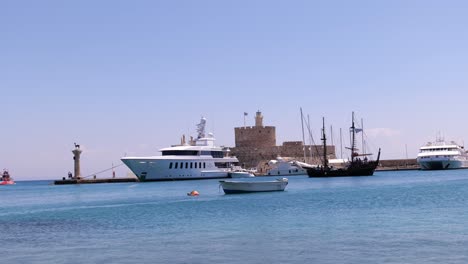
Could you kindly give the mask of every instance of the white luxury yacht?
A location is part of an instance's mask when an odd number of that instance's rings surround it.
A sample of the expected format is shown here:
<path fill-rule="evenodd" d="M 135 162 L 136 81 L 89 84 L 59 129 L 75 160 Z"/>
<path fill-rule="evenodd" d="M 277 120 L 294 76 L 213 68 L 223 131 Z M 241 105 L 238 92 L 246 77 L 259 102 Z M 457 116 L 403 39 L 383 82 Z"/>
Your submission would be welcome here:
<path fill-rule="evenodd" d="M 216 178 L 227 178 L 229 172 L 233 166 L 238 164 L 238 159 L 235 157 L 229 157 L 229 150 L 214 146 L 215 139 L 211 133 L 205 134 L 206 119 L 202 118 L 200 124 L 197 125 L 198 138 L 194 140 L 190 140 L 189 144 L 185 144 L 185 139 L 183 139 L 180 145 L 161 149 L 162 156 L 138 157 L 125 157 L 121 158 L 122 162 L 142 181 L 184 180 Z"/>
<path fill-rule="evenodd" d="M 468 155 L 465 150 L 464 147 L 459 145 L 454 142 L 447 143 L 442 139 L 438 139 L 434 142 L 429 142 L 424 146 L 420 148 L 420 152 L 417 157 L 417 161 L 420 166 L 422 170 L 431 170 L 454 169 L 468 168 Z"/>
<path fill-rule="evenodd" d="M 298 163 L 301 163 L 300 162 L 292 160 L 293 161 L 288 161 L 282 158 L 283 157 L 278 157 L 277 159 L 268 161 L 269 168 L 267 171 L 266 175 L 272 176 L 283 175 L 303 175 L 307 174 L 306 170 L 299 166 Z"/>

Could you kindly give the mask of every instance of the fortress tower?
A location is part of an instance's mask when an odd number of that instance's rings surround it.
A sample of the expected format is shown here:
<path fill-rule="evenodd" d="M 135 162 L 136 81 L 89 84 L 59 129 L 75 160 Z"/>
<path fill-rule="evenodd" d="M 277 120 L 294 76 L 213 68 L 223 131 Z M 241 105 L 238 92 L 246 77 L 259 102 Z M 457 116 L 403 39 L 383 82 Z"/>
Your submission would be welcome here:
<path fill-rule="evenodd" d="M 260 111 L 258 111 L 256 112 L 255 123 L 255 127 L 263 127 L 263 117 Z"/>
<path fill-rule="evenodd" d="M 242 166 L 247 167 L 255 167 L 259 168 L 270 160 L 275 159 L 279 156 L 284 157 L 289 157 L 293 159 L 303 161 L 304 147 L 308 150 L 319 150 L 323 149 L 323 146 L 304 146 L 303 141 L 291 141 L 285 142 L 280 146 L 276 146 L 276 128 L 273 126 L 263 126 L 263 116 L 261 112 L 257 110 L 255 117 L 255 126 L 247 127 L 249 126 L 234 128 L 235 132 L 235 147 L 231 149 L 231 154 L 239 159 Z M 327 146 L 327 151 L 331 159 L 335 157 L 335 146 Z M 307 161 L 316 164 L 311 156 Z M 317 157 L 314 151 L 313 155 Z"/>
<path fill-rule="evenodd" d="M 239 127 L 235 128 L 235 147 L 247 147 L 251 148 L 268 147 L 272 147 L 276 146 L 276 128 L 272 126 L 263 126 L 263 117 L 260 111 L 257 111 L 255 118 L 255 127 Z"/>

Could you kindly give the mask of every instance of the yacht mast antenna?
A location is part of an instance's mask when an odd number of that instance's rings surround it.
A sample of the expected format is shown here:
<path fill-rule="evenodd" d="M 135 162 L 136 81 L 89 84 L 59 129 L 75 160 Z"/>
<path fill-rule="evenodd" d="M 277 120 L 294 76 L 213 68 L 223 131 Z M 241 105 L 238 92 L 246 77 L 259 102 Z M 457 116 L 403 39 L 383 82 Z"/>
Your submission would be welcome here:
<path fill-rule="evenodd" d="M 205 136 L 205 130 L 206 122 L 206 118 L 202 117 L 200 122 L 201 123 L 197 124 L 197 130 L 198 134 L 197 139 L 204 138 Z"/>

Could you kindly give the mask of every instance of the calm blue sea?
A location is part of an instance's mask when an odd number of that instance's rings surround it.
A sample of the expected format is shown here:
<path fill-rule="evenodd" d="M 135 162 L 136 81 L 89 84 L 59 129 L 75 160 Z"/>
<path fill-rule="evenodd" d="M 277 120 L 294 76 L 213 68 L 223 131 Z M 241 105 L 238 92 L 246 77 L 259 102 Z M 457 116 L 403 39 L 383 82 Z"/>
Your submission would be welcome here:
<path fill-rule="evenodd" d="M 313 179 L 303 176 L 290 176 L 286 192 L 224 195 L 216 180 L 53 186 L 50 181 L 17 182 L 15 186 L 0 186 L 0 227 L 1 263 L 236 263 L 464 263 L 468 263 L 468 170 L 450 171 L 420 171 L 378 172 L 372 177 Z M 200 191 L 200 197 L 190 197 L 185 194 L 192 190 Z"/>

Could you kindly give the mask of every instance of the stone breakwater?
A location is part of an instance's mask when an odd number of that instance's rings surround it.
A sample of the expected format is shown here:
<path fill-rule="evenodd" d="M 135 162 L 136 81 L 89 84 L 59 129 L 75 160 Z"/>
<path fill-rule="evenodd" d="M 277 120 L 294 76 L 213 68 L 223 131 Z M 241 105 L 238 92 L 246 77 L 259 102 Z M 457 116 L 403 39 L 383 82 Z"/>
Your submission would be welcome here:
<path fill-rule="evenodd" d="M 378 167 L 377 166 L 377 170 L 381 171 L 390 170 L 416 170 L 420 169 L 420 167 L 416 160 L 417 159 L 394 159 L 390 160 L 381 160 Z"/>

